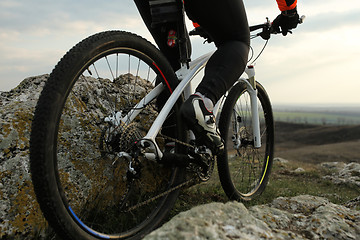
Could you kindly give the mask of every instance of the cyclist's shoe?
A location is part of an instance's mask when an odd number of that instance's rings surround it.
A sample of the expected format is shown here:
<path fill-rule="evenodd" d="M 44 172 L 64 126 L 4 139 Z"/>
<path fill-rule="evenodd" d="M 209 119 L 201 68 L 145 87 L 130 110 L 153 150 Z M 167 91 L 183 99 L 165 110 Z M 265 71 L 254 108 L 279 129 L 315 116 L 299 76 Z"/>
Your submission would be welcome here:
<path fill-rule="evenodd" d="M 180 111 L 182 117 L 185 121 L 188 126 L 195 134 L 197 143 L 203 144 L 207 146 L 214 154 L 219 154 L 224 149 L 224 145 L 221 137 L 215 123 L 215 118 L 212 112 L 208 111 L 204 104 L 203 99 L 199 96 L 194 94 L 189 97 L 183 104 Z"/>

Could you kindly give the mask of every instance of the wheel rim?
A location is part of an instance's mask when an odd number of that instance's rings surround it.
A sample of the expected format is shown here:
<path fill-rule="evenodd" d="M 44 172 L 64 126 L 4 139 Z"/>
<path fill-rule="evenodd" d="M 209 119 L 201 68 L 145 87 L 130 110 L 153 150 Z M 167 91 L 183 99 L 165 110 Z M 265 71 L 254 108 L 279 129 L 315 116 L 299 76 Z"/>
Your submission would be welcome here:
<path fill-rule="evenodd" d="M 143 96 L 155 87 L 155 80 L 160 73 L 158 68 L 150 58 L 138 51 L 127 48 L 116 48 L 103 53 L 91 59 L 80 71 L 75 79 L 72 89 L 68 94 L 61 116 L 58 127 L 56 150 L 58 182 L 60 192 L 65 206 L 75 222 L 87 232 L 99 238 L 117 238 L 134 235 L 152 222 L 161 211 L 161 207 L 165 205 L 167 198 L 163 197 L 131 211 L 127 212 L 131 207 L 150 199 L 169 188 L 174 183 L 176 176 L 176 171 L 163 167 L 139 157 L 139 161 L 135 164 L 131 158 L 119 157 L 119 152 L 135 153 L 135 142 L 145 135 L 157 115 L 155 101 L 148 105 L 132 123 L 114 125 L 104 119 L 113 117 L 113 123 L 118 120 L 115 114 L 121 112 L 122 116 L 126 115 Z M 164 149 L 165 139 L 157 139 L 158 144 Z M 130 172 L 131 167 L 136 173 Z"/>
<path fill-rule="evenodd" d="M 231 116 L 228 134 L 227 159 L 228 157 L 229 171 L 230 177 L 236 190 L 244 200 L 250 199 L 254 194 L 258 193 L 259 189 L 266 180 L 266 175 L 270 168 L 271 154 L 269 142 L 269 134 L 267 129 L 265 108 L 263 108 L 263 101 L 258 94 L 258 109 L 260 120 L 261 138 L 262 146 L 259 148 L 254 148 L 253 139 L 250 97 L 247 91 L 243 91 L 239 98 L 235 102 Z"/>

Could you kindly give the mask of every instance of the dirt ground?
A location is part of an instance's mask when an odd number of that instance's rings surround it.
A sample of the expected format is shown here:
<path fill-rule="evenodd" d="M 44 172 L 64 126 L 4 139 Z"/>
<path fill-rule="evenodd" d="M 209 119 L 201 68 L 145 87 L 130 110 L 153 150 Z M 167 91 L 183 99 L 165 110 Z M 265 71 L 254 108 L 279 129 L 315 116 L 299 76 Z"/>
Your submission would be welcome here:
<path fill-rule="evenodd" d="M 291 161 L 302 162 L 310 164 L 316 164 L 324 162 L 356 162 L 360 163 L 360 125 L 352 126 L 330 126 L 314 125 L 296 124 L 280 122 L 275 122 L 275 157 L 280 157 Z"/>

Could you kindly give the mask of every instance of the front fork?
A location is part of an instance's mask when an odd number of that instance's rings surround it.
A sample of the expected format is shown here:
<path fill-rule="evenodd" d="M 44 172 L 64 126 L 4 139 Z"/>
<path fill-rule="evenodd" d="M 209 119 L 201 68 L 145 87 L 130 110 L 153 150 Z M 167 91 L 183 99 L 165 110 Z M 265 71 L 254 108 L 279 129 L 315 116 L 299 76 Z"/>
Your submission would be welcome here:
<path fill-rule="evenodd" d="M 259 118 L 257 94 L 258 92 L 256 87 L 255 74 L 255 70 L 253 66 L 249 66 L 245 69 L 245 73 L 249 76 L 248 77 L 247 81 L 245 81 L 247 85 L 247 90 L 250 96 L 252 119 L 253 134 L 254 140 L 253 138 L 255 148 L 260 148 L 261 146 L 260 126 L 260 122 Z"/>

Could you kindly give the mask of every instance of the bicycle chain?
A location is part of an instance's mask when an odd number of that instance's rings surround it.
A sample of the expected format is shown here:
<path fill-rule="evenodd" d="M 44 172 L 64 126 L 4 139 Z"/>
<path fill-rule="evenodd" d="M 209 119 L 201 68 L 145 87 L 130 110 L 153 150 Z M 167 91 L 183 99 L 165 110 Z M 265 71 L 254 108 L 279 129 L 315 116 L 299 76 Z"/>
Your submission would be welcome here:
<path fill-rule="evenodd" d="M 126 213 L 132 211 L 138 208 L 146 205 L 160 198 L 169 194 L 174 191 L 179 189 L 196 180 L 192 179 L 190 179 L 176 186 L 171 188 L 168 190 L 153 197 L 149 199 L 135 205 L 129 208 L 124 211 L 122 211 Z"/>
<path fill-rule="evenodd" d="M 194 180 L 196 179 L 192 178 L 182 183 L 163 192 L 149 199 L 130 207 L 124 211 L 122 211 L 126 213 L 129 212 L 146 205 L 160 198 L 169 194 L 174 191 L 186 186 L 186 185 L 196 181 Z M 193 145 L 186 143 L 174 138 L 159 133 L 159 137 L 160 136 L 171 141 L 173 141 L 176 143 L 178 143 L 191 148 L 195 148 Z"/>
<path fill-rule="evenodd" d="M 167 136 L 160 133 L 158 135 L 164 138 L 172 141 L 176 143 L 178 143 L 190 148 L 194 149 L 195 147 L 192 145 L 188 143 L 178 140 L 178 139 Z"/>

